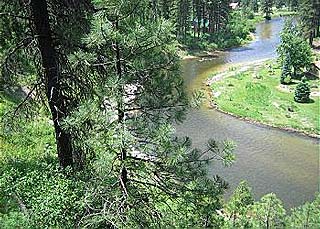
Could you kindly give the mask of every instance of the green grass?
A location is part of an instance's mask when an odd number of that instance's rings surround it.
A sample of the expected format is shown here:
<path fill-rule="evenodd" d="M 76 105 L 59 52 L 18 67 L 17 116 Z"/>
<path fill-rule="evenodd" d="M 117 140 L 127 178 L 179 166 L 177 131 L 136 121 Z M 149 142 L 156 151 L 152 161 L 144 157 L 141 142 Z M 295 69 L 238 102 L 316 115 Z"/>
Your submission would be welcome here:
<path fill-rule="evenodd" d="M 287 16 L 293 16 L 298 14 L 297 12 L 288 10 L 289 9 L 284 8 L 282 9 L 274 9 L 274 13 L 271 15 L 272 17 Z"/>
<path fill-rule="evenodd" d="M 319 124 L 319 97 L 311 97 L 311 102 L 304 104 L 298 103 L 294 101 L 294 89 L 299 81 L 295 81 L 285 89 L 281 89 L 279 81 L 281 71 L 275 62 L 268 61 L 260 66 L 249 69 L 249 70 L 224 79 L 211 85 L 213 92 L 219 92 L 220 95 L 213 99 L 220 109 L 238 116 L 274 126 L 279 127 L 293 128 L 300 131 L 306 132 L 310 134 L 319 134 L 320 129 Z M 317 91 L 319 86 L 319 80 L 309 80 L 309 84 L 313 86 L 312 91 Z"/>
<path fill-rule="evenodd" d="M 0 123 L 1 121 L 0 130 L 0 164 L 4 165 L 8 161 L 20 159 L 36 159 L 46 155 L 50 152 L 52 155 L 54 152 L 54 136 L 52 126 L 43 111 L 41 111 L 37 114 L 29 112 L 30 116 L 28 119 L 13 115 L 13 109 L 19 104 L 20 100 L 2 92 L 0 95 Z"/>

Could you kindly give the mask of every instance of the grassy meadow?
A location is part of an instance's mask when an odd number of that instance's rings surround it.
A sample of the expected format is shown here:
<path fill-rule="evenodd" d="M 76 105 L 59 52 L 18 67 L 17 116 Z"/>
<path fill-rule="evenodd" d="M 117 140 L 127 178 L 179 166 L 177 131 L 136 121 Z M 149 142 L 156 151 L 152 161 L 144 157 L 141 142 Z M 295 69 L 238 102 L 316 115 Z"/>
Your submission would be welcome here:
<path fill-rule="evenodd" d="M 268 61 L 261 64 L 249 67 L 244 71 L 239 71 L 239 68 L 229 69 L 228 77 L 224 77 L 220 80 L 213 82 L 211 85 L 213 101 L 220 110 L 230 113 L 240 117 L 277 127 L 294 129 L 303 132 L 313 135 L 319 135 L 320 128 L 319 123 L 319 79 L 309 79 L 308 82 L 311 86 L 311 99 L 309 103 L 298 103 L 294 101 L 294 90 L 299 81 L 294 79 L 290 85 L 280 85 L 280 81 L 281 69 L 275 61 Z"/>

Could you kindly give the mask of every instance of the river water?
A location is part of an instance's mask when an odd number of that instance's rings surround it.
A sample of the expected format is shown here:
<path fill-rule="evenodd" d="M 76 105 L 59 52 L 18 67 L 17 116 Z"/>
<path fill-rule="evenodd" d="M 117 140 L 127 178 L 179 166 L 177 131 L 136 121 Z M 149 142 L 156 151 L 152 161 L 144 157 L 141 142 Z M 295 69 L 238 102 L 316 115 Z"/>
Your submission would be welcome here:
<path fill-rule="evenodd" d="M 228 168 L 224 168 L 217 162 L 210 165 L 209 171 L 211 175 L 219 174 L 231 185 L 227 195 L 231 193 L 241 180 L 247 180 L 252 188 L 257 199 L 267 193 L 274 192 L 282 201 L 287 209 L 300 205 L 307 201 L 312 201 L 319 188 L 319 141 L 311 138 L 271 128 L 254 125 L 219 112 L 204 105 L 198 110 L 190 110 L 185 122 L 177 127 L 177 135 L 186 135 L 192 138 L 194 147 L 202 148 L 210 138 L 221 140 L 233 140 L 237 146 L 235 150 L 236 158 L 234 165 Z M 183 65 L 183 72 L 187 89 L 191 90 L 205 88 L 204 82 L 210 73 L 228 68 L 231 64 L 235 64 L 275 57 L 276 53 L 275 49 L 279 41 L 279 34 L 284 22 L 284 18 L 276 18 L 270 21 L 258 24 L 256 30 L 256 39 L 248 45 L 230 50 L 221 54 L 216 58 L 209 60 L 204 59 L 184 60 Z"/>

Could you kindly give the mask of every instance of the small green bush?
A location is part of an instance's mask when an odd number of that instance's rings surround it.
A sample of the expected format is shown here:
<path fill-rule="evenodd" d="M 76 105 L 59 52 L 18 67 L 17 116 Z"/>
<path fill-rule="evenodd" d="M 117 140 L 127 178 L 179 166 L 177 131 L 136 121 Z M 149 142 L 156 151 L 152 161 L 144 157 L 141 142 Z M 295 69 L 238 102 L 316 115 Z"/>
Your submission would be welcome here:
<path fill-rule="evenodd" d="M 47 227 L 58 228 L 74 228 L 78 218 L 82 211 L 81 206 L 81 201 L 83 194 L 83 189 L 82 182 L 70 176 L 66 175 L 69 171 L 61 171 L 59 167 L 53 163 L 48 165 L 45 161 L 38 160 L 39 165 L 31 164 L 22 160 L 11 165 L 12 169 L 8 170 L 1 174 L 0 185 L 0 196 L 8 200 L 16 205 L 11 211 L 7 212 L 0 218 L 3 224 L 7 225 L 12 224 L 13 219 L 17 219 L 17 222 L 26 223 L 25 219 L 21 215 L 12 213 L 15 211 L 19 211 L 21 207 L 21 203 L 23 203 L 29 222 L 32 228 L 43 228 Z M 29 166 L 21 165 L 27 163 Z"/>
<path fill-rule="evenodd" d="M 297 86 L 295 90 L 295 94 L 294 99 L 296 102 L 302 103 L 306 103 L 310 101 L 310 93 L 311 93 L 310 89 L 310 85 L 306 82 L 306 78 L 304 77 L 303 76 L 302 81 Z"/>
<path fill-rule="evenodd" d="M 292 75 L 291 70 L 292 67 L 291 66 L 290 56 L 288 55 L 286 55 L 284 60 L 283 63 L 281 75 L 280 82 L 282 84 L 288 84 L 290 83 L 292 78 L 291 73 Z"/>
<path fill-rule="evenodd" d="M 14 212 L 10 212 L 7 214 L 0 214 L 0 228 L 5 229 L 21 228 L 26 229 L 32 228 L 30 224 L 29 223 L 27 216 L 26 216 L 20 212 L 12 211 Z"/>

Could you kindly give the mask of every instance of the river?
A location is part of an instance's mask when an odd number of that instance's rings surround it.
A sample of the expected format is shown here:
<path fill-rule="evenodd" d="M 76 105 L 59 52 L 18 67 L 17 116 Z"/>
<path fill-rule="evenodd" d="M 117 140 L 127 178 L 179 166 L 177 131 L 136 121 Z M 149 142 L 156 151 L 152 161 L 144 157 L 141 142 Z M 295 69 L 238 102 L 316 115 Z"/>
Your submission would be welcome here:
<path fill-rule="evenodd" d="M 204 105 L 200 109 L 189 111 L 186 121 L 176 128 L 178 135 L 186 135 L 192 138 L 194 147 L 202 148 L 210 138 L 221 140 L 229 139 L 235 142 L 237 146 L 235 150 L 236 158 L 234 165 L 228 168 L 223 168 L 217 161 L 210 165 L 209 172 L 212 175 L 218 174 L 226 180 L 230 186 L 227 196 L 231 193 L 241 180 L 247 180 L 252 188 L 257 200 L 266 193 L 274 192 L 282 201 L 287 209 L 313 200 L 317 191 L 319 191 L 319 141 L 308 137 L 271 128 L 255 125 L 221 113 Z M 284 22 L 284 18 L 276 18 L 268 22 L 264 22 L 257 25 L 254 41 L 247 45 L 224 52 L 215 59 L 196 59 L 183 61 L 183 72 L 186 86 L 188 90 L 200 89 L 205 87 L 204 82 L 210 73 L 227 68 L 232 64 L 254 61 L 276 57 L 276 47 L 280 40 L 279 35 Z"/>

